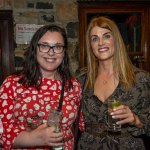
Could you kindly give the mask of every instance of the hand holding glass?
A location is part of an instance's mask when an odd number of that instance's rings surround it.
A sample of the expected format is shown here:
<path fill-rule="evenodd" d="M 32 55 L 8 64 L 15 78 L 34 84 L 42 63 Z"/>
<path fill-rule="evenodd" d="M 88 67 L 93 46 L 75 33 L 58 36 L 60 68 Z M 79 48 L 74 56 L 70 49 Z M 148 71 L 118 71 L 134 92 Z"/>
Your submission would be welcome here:
<path fill-rule="evenodd" d="M 113 119 L 111 114 L 110 116 L 110 113 L 116 108 L 121 105 L 122 105 L 121 101 L 118 99 L 109 99 L 108 102 L 108 131 L 113 132 L 120 132 L 121 130 L 121 125 L 116 124 L 116 122 L 119 120 L 117 119 Z"/>

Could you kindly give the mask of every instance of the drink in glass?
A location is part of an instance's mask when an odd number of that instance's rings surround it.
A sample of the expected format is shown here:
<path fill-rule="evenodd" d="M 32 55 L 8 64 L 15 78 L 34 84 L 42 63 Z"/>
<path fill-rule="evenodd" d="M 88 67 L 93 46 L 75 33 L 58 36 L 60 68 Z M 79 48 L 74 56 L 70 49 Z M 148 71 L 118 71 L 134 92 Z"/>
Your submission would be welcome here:
<path fill-rule="evenodd" d="M 121 130 L 121 125 L 116 124 L 116 122 L 120 120 L 121 119 L 113 119 L 111 115 L 110 114 L 114 109 L 121 105 L 121 101 L 118 99 L 108 99 L 108 131 L 113 132 L 120 132 Z"/>
<path fill-rule="evenodd" d="M 56 110 L 52 110 L 52 109 L 49 111 L 48 118 L 47 122 L 48 126 L 55 126 L 56 127 L 54 132 L 59 133 L 61 130 L 60 125 L 62 118 L 62 112 Z M 56 150 L 63 150 L 63 146 L 58 146 L 60 147 L 54 147 L 51 149 Z"/>

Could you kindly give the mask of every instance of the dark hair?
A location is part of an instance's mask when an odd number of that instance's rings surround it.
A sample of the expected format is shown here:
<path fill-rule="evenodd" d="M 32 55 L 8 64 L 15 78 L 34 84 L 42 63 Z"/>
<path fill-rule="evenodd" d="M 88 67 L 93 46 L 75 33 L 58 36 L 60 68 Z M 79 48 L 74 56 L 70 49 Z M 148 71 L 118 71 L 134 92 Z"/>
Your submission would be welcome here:
<path fill-rule="evenodd" d="M 30 87 L 32 86 L 36 88 L 39 88 L 41 83 L 42 75 L 40 71 L 39 65 L 37 61 L 37 47 L 38 43 L 41 38 L 47 31 L 54 32 L 58 32 L 62 35 L 64 42 L 65 48 L 64 53 L 64 57 L 63 61 L 59 67 L 57 69 L 58 73 L 61 75 L 62 79 L 69 82 L 69 87 L 72 85 L 71 80 L 71 74 L 69 68 L 69 60 L 67 52 L 68 46 L 67 36 L 65 31 L 66 30 L 56 25 L 45 25 L 37 30 L 35 34 L 34 34 L 32 38 L 29 46 L 26 52 L 25 53 L 24 66 L 21 74 L 23 75 L 21 79 L 20 78 L 19 83 L 23 84 L 26 87 Z"/>

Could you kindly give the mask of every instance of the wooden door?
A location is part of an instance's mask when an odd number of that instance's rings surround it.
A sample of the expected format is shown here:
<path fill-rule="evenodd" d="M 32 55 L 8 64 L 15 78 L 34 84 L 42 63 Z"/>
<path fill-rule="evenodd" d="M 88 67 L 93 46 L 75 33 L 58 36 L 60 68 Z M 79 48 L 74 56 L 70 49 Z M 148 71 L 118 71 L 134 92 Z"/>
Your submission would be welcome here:
<path fill-rule="evenodd" d="M 14 61 L 14 45 L 13 24 L 13 20 L 12 11 L 10 10 L 0 10 L 0 84 L 2 83 L 5 78 L 9 75 L 14 72 L 15 68 Z"/>

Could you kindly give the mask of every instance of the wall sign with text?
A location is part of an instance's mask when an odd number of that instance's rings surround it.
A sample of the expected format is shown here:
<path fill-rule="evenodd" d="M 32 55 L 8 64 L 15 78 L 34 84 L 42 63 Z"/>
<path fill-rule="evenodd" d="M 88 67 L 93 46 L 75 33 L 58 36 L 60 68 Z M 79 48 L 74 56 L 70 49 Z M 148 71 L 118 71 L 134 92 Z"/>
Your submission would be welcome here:
<path fill-rule="evenodd" d="M 16 24 L 16 43 L 19 44 L 29 44 L 31 39 L 33 35 L 39 28 L 43 26 L 44 25 L 29 24 Z"/>

